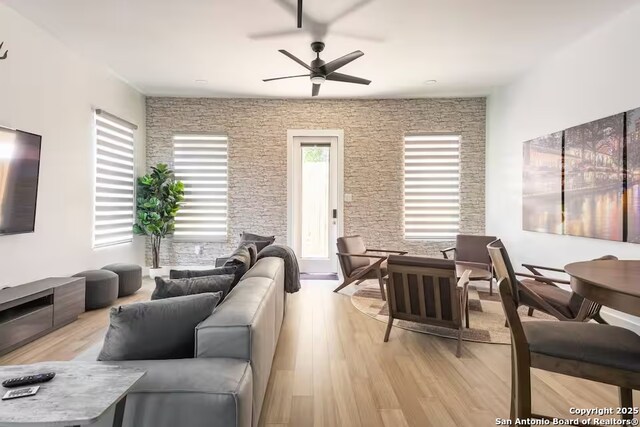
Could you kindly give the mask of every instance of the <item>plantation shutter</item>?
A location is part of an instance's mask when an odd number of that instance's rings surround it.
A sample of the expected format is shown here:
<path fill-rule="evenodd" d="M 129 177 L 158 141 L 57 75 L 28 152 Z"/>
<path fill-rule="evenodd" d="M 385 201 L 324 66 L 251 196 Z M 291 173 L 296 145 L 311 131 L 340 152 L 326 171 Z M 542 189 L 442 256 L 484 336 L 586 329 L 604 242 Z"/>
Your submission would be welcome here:
<path fill-rule="evenodd" d="M 460 213 L 460 137 L 456 135 L 447 135 L 426 134 L 405 136 L 405 174 L 404 187 L 405 211 L 404 215 L 405 233 L 405 238 L 410 239 L 441 240 L 453 240 L 459 231 Z"/>
<path fill-rule="evenodd" d="M 177 135 L 173 137 L 174 149 L 174 166 L 177 179 L 184 183 L 185 191 L 185 199 L 176 217 L 176 227 L 173 238 L 180 240 L 203 241 L 225 241 L 227 237 L 227 156 L 228 140 L 226 135 Z"/>
<path fill-rule="evenodd" d="M 135 187 L 134 164 L 134 133 L 136 126 L 100 110 L 95 111 L 95 156 L 95 189 L 93 247 L 99 247 L 130 242 L 133 238 L 132 227 L 134 220 L 134 191 Z"/>

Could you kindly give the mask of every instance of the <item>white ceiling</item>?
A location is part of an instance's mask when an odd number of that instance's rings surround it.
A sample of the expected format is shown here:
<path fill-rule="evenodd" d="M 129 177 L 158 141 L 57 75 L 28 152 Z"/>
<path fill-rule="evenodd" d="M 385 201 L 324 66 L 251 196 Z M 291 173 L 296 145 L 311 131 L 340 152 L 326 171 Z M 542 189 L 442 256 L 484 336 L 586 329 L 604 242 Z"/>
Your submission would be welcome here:
<path fill-rule="evenodd" d="M 301 30 L 295 30 L 295 16 L 286 10 L 286 3 L 292 0 L 0 0 L 43 27 L 76 51 L 111 68 L 115 73 L 147 95 L 233 97 L 310 97 L 311 83 L 305 78 L 263 83 L 263 78 L 306 73 L 305 69 L 277 51 L 284 48 L 307 62 L 314 58 L 309 42 L 321 38 L 327 45 L 321 57 L 327 61 L 358 49 L 366 54 L 339 71 L 373 80 L 370 86 L 327 81 L 321 89 L 321 97 L 410 97 L 487 95 L 492 86 L 505 84 L 543 58 L 633 5 L 640 0 L 304 0 L 304 9 L 309 17 Z M 319 23 L 330 22 L 348 8 L 353 10 L 330 26 L 312 25 L 311 19 Z M 255 35 L 279 31 L 291 32 L 274 38 L 260 38 Z M 430 78 L 439 81 L 434 85 L 424 84 Z"/>

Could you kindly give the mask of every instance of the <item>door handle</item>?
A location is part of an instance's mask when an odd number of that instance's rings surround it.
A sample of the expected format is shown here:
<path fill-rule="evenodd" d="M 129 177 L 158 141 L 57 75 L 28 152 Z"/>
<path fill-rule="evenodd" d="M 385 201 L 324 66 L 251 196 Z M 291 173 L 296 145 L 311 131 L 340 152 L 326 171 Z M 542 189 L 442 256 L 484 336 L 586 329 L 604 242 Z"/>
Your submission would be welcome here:
<path fill-rule="evenodd" d="M 332 212 L 332 217 L 333 219 L 337 219 L 337 209 L 333 209 Z"/>

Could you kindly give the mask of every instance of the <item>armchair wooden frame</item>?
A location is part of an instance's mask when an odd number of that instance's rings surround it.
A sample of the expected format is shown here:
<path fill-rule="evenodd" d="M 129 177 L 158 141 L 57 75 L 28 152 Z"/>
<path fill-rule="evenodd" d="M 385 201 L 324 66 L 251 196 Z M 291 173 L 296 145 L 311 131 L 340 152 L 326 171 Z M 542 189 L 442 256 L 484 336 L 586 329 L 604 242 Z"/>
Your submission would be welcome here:
<path fill-rule="evenodd" d="M 517 304 L 507 277 L 499 279 L 498 286 L 503 306 L 511 333 L 511 394 L 510 417 L 513 423 L 518 419 L 527 419 L 532 418 L 553 420 L 553 417 L 532 413 L 531 396 L 531 368 L 535 368 L 613 385 L 619 387 L 620 406 L 629 408 L 633 406 L 632 390 L 640 388 L 640 373 L 590 363 L 531 352 L 520 318 L 517 312 Z M 633 414 L 626 414 L 621 417 L 629 420 L 633 418 Z"/>
<path fill-rule="evenodd" d="M 524 282 L 518 281 L 516 277 L 522 277 L 534 280 L 549 286 L 557 286 L 557 284 L 571 284 L 568 280 L 553 278 L 540 274 L 538 270 L 547 270 L 559 272 L 564 272 L 564 270 L 550 268 L 529 264 L 522 264 L 534 274 L 513 272 L 511 264 L 506 253 L 506 249 L 495 241 L 489 244 L 487 248 L 492 259 L 495 270 L 499 280 L 505 278 L 511 281 L 517 282 L 518 289 L 539 307 L 529 307 L 528 313 L 530 317 L 536 309 L 540 309 L 562 321 L 574 321 L 581 322 L 600 318 L 599 313 L 601 305 L 584 298 L 579 309 L 575 317 L 569 317 L 562 313 L 532 289 Z M 520 298 L 516 298 L 516 305 L 520 305 Z"/>
<path fill-rule="evenodd" d="M 457 279 L 455 269 L 448 271 L 442 268 L 431 267 L 416 265 L 403 265 L 389 264 L 388 268 L 389 274 L 387 279 L 388 323 L 383 342 L 388 342 L 394 319 L 404 320 L 419 323 L 440 326 L 458 330 L 456 353 L 456 357 L 460 357 L 462 348 L 462 336 L 468 296 L 468 290 L 470 270 L 465 271 L 460 279 Z M 445 310 L 444 303 L 440 296 L 440 283 L 451 283 L 451 318 L 447 319 L 444 315 Z M 427 291 L 424 284 L 426 278 L 432 278 L 434 282 L 434 301 L 435 315 L 429 315 L 427 307 Z M 409 281 L 409 275 L 416 275 L 418 306 L 418 312 L 414 312 L 412 308 Z M 397 299 L 395 287 L 401 287 L 403 298 L 402 305 L 405 309 L 400 309 L 400 305 Z M 399 283 L 393 280 L 396 274 L 402 278 Z"/>
<path fill-rule="evenodd" d="M 608 324 L 600 315 L 601 304 L 596 303 L 584 298 L 578 312 L 574 318 L 568 318 L 560 313 L 552 314 L 560 320 L 575 321 L 583 321 L 592 319 L 602 324 Z M 550 271 L 560 273 L 566 273 L 563 269 L 523 263 L 522 266 L 534 274 L 516 273 L 517 276 L 532 278 L 540 282 L 547 283 L 551 285 L 561 284 L 570 285 L 570 281 L 562 279 L 549 278 L 541 273 L 539 270 Z M 534 308 L 528 308 L 528 316 L 532 316 L 534 312 Z M 602 258 L 605 259 L 609 259 L 609 255 Z"/>
<path fill-rule="evenodd" d="M 378 249 L 367 249 L 364 254 L 351 254 L 338 252 L 337 254 L 344 280 L 333 292 L 337 292 L 355 281 L 357 286 L 358 285 L 368 278 L 370 272 L 375 271 L 377 276 L 383 301 L 387 300 L 386 299 L 384 287 L 384 278 L 381 269 L 381 264 L 387 259 L 387 255 L 376 255 L 371 253 L 382 253 L 402 255 L 408 254 L 406 251 L 402 251 Z M 377 259 L 367 267 L 359 271 L 355 274 L 349 275 L 345 267 L 345 257 L 356 257 L 372 259 Z"/>

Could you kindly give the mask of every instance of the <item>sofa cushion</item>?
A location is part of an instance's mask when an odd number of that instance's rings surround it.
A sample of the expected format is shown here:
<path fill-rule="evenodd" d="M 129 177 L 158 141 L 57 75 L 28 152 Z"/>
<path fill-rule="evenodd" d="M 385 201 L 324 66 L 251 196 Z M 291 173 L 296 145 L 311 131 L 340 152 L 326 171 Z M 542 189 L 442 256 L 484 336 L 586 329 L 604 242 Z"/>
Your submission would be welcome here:
<path fill-rule="evenodd" d="M 252 369 L 247 361 L 225 358 L 213 359 L 187 359 L 124 361 L 106 363 L 145 370 L 146 374 L 133 388 L 128 394 L 124 420 L 124 427 L 202 427 L 250 427 L 252 420 Z"/>
<path fill-rule="evenodd" d="M 193 357 L 194 351 L 194 327 L 204 319 L 210 316 L 223 294 L 219 293 L 207 293 L 146 302 L 141 302 L 112 308 L 110 312 L 110 324 L 98 360 L 126 360 L 165 359 Z"/>
<path fill-rule="evenodd" d="M 231 288 L 233 288 L 241 279 L 244 275 L 250 268 L 251 258 L 250 254 L 249 249 L 243 246 L 240 246 L 230 255 L 224 265 L 224 267 L 235 267 L 235 280 L 232 284 Z"/>
<path fill-rule="evenodd" d="M 210 292 L 211 293 L 222 292 L 222 300 L 228 294 L 235 279 L 235 274 L 220 275 L 197 277 L 181 279 L 167 279 L 160 277 L 155 278 L 156 287 L 151 296 L 152 300 L 176 297 Z"/>
<path fill-rule="evenodd" d="M 267 246 L 272 245 L 275 241 L 275 236 L 264 236 L 256 234 L 244 232 L 241 235 L 241 243 L 246 242 L 255 243 L 258 253 Z"/>
<path fill-rule="evenodd" d="M 236 266 L 228 266 L 226 267 L 220 267 L 211 269 L 201 270 L 170 270 L 170 279 L 179 279 L 197 277 L 218 275 L 235 274 Z"/>

